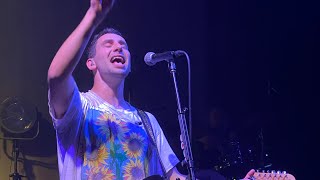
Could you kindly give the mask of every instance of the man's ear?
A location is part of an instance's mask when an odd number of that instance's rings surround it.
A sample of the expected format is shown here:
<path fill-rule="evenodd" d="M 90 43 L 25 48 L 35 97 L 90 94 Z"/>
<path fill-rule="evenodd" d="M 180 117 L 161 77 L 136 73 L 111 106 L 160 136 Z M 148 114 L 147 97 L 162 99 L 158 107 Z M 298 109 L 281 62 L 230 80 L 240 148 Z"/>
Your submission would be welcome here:
<path fill-rule="evenodd" d="M 86 61 L 86 65 L 88 69 L 92 71 L 96 69 L 96 65 L 93 59 L 91 58 L 90 58 Z"/>

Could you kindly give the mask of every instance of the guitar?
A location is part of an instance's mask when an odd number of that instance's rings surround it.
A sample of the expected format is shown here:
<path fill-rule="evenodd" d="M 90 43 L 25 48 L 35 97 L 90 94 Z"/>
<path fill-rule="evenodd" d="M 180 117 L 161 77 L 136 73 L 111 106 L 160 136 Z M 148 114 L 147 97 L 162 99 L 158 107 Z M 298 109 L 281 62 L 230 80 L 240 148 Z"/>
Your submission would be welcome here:
<path fill-rule="evenodd" d="M 255 172 L 252 178 L 252 180 L 296 180 L 294 176 L 290 174 L 285 172 L 284 170 L 283 172 L 277 171 L 272 171 L 270 172 Z M 158 175 L 152 175 L 154 176 L 150 176 L 142 180 L 163 180 L 163 177 L 162 177 Z"/>
<path fill-rule="evenodd" d="M 284 170 L 284 172 L 276 171 L 278 172 L 274 171 L 270 171 L 272 172 L 255 172 L 253 178 L 255 180 L 296 180 L 294 176 L 290 174 L 285 172 Z"/>

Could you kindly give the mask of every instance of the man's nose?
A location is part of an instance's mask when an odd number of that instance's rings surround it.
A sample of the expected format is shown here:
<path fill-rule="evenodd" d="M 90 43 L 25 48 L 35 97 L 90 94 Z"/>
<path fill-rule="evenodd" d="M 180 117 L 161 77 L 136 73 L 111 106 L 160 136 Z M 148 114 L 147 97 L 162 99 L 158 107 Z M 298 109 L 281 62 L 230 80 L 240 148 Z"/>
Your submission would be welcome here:
<path fill-rule="evenodd" d="M 114 49 L 113 47 L 114 51 L 118 52 L 122 52 L 122 46 L 119 44 L 114 44 Z"/>

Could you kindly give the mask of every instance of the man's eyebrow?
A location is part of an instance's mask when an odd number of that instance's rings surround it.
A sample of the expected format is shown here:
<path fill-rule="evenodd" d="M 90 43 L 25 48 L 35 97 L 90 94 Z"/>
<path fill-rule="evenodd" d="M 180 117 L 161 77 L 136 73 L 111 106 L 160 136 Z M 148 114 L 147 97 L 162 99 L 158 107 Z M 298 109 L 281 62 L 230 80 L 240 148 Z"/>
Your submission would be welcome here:
<path fill-rule="evenodd" d="M 102 41 L 103 45 L 105 43 L 110 43 L 114 41 L 113 39 L 106 39 Z"/>
<path fill-rule="evenodd" d="M 120 40 L 119 43 L 125 45 L 127 45 L 127 42 L 124 40 Z"/>
<path fill-rule="evenodd" d="M 111 39 L 106 39 L 101 42 L 104 44 L 106 43 L 110 43 L 114 42 L 114 39 L 109 38 Z M 119 40 L 119 42 L 118 40 L 119 44 L 128 46 L 126 41 L 124 40 Z"/>

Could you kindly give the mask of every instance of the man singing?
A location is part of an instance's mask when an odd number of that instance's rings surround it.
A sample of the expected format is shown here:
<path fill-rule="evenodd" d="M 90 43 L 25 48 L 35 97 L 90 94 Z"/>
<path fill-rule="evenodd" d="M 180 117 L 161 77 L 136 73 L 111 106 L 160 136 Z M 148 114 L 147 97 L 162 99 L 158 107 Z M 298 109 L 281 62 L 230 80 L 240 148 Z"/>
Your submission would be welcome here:
<path fill-rule="evenodd" d="M 106 28 L 94 36 L 93 34 L 98 26 L 103 21 L 114 4 L 114 0 L 90 0 L 90 6 L 79 24 L 62 45 L 52 61 L 48 71 L 49 101 L 49 108 L 56 132 L 58 160 L 60 179 L 65 180 L 95 179 L 100 180 L 119 179 L 138 180 L 155 175 L 175 180 L 178 178 L 185 179 L 185 175 L 180 174 L 175 167 L 179 161 L 167 141 L 155 117 L 151 113 L 146 113 L 147 119 L 150 123 L 155 142 L 149 135 L 137 109 L 129 104 L 124 98 L 124 82 L 131 70 L 131 58 L 127 43 L 123 37 L 116 29 Z M 92 40 L 88 47 L 88 57 L 86 63 L 87 68 L 93 73 L 93 87 L 86 92 L 79 92 L 77 85 L 72 74 L 89 42 L 92 36 Z"/>

